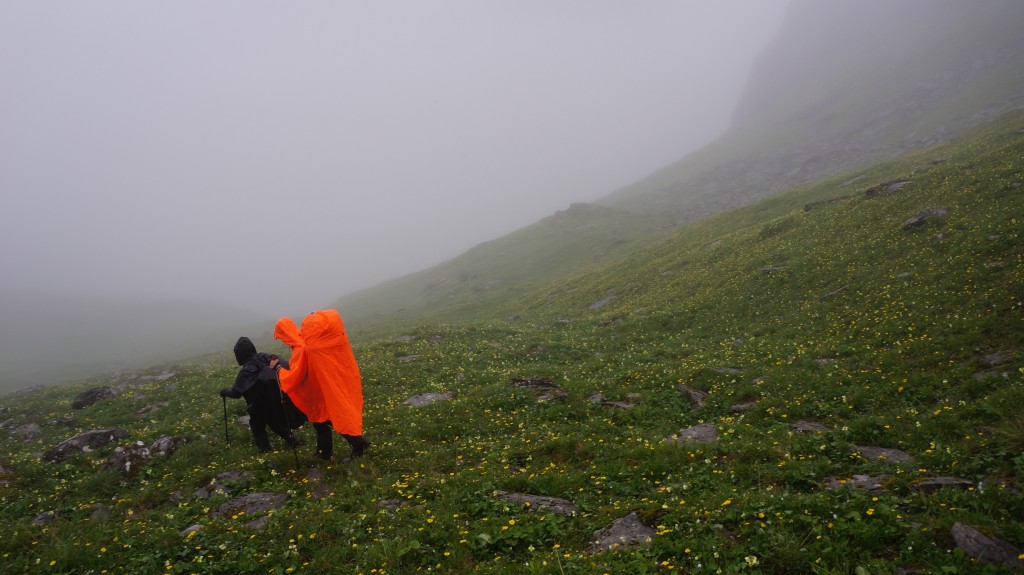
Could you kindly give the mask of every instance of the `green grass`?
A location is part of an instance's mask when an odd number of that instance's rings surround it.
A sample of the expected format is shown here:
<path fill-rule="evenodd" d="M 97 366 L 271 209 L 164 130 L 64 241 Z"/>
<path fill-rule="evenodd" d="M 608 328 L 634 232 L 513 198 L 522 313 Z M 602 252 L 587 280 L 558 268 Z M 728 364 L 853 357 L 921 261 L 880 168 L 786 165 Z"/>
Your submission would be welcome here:
<path fill-rule="evenodd" d="M 638 573 L 891 573 L 906 567 L 925 573 L 1008 573 L 1005 567 L 979 565 L 954 547 L 949 528 L 960 520 L 1024 549 L 1024 454 L 1024 372 L 1024 118 L 1014 113 L 976 137 L 778 195 L 756 205 L 693 223 L 552 280 L 517 287 L 519 293 L 480 305 L 469 292 L 443 312 L 411 312 L 352 327 L 354 333 L 381 335 L 354 339 L 364 379 L 366 435 L 374 442 L 369 456 L 353 463 L 313 461 L 310 429 L 296 470 L 291 450 L 257 456 L 244 429 L 232 423 L 226 446 L 219 390 L 235 376 L 229 357 L 182 363 L 168 382 L 133 380 L 118 396 L 78 412 L 69 407 L 75 394 L 104 380 L 4 397 L 5 420 L 43 423 L 74 414 L 73 424 L 42 425 L 42 436 L 27 443 L 2 430 L 3 466 L 15 472 L 0 493 L 0 517 L 6 526 L 0 547 L 0 571 L 7 573 Z M 130 479 L 98 469 L 110 447 L 51 466 L 34 455 L 80 430 L 117 425 L 146 444 L 165 434 L 193 439 L 167 460 L 155 460 Z M 247 517 L 214 518 L 209 513 L 227 498 L 191 499 L 194 491 L 227 469 L 254 471 L 240 492 L 286 491 L 291 497 L 258 532 L 242 526 Z M 659 533 L 646 549 L 586 554 L 592 534 L 632 511 Z M 572 518 L 518 508 L 492 496 L 497 489 L 568 498 L 579 510 Z M 890 474 L 884 493 L 825 489 L 826 479 L 871 473 Z M 568 392 L 565 401 L 541 403 L 510 381 L 516 377 L 545 377 Z M 721 436 L 714 443 L 675 445 L 662 440 L 683 428 L 703 422 L 715 423 Z M 858 443 L 898 448 L 914 455 L 914 464 L 893 465 L 856 456 Z M 982 488 L 919 493 L 913 483 L 940 474 L 978 481 Z M 947 218 L 908 232 L 902 222 L 930 205 L 948 208 Z M 456 390 L 454 401 L 415 409 L 402 404 L 412 394 Z M 913 181 L 900 192 L 867 199 L 862 190 L 893 178 Z M 317 499 L 306 470 L 319 467 L 335 495 Z M 817 435 L 792 432 L 789 424 L 801 419 L 824 423 L 831 431 Z M 676 386 L 681 383 L 710 393 L 697 410 Z M 637 400 L 630 411 L 588 401 L 598 391 L 613 400 Z M 805 203 L 847 194 L 852 197 L 804 211 Z M 142 418 L 134 411 L 160 400 L 171 404 Z M 47 525 L 32 525 L 32 518 L 52 510 L 58 518 Z M 756 399 L 750 411 L 732 412 L 733 404 Z M 244 410 L 238 400 L 228 404 L 232 420 Z M 385 499 L 405 502 L 397 510 L 379 505 Z M 610 295 L 616 297 L 597 310 L 588 306 Z M 182 532 L 195 523 L 204 527 L 190 537 Z M 841 186 L 855 175 L 865 175 L 856 185 Z"/>

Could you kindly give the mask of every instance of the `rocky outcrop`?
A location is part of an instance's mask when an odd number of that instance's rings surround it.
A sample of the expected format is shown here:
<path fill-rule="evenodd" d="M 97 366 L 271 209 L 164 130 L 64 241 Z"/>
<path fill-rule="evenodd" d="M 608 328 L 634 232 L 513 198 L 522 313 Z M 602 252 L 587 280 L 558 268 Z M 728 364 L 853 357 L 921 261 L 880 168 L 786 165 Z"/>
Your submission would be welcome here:
<path fill-rule="evenodd" d="M 42 459 L 52 463 L 62 462 L 76 453 L 91 451 L 104 446 L 115 440 L 125 439 L 129 436 L 125 430 L 117 428 L 115 429 L 99 429 L 80 433 L 64 441 L 43 454 Z"/>

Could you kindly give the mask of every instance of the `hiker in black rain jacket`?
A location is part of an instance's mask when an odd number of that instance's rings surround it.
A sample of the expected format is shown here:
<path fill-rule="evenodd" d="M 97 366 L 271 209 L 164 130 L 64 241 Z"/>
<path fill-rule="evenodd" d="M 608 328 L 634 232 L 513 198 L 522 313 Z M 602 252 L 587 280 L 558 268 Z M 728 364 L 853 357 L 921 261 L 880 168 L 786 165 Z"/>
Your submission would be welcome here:
<path fill-rule="evenodd" d="M 260 452 L 270 451 L 270 441 L 266 430 L 268 426 L 291 446 L 300 444 L 290 428 L 299 428 L 306 420 L 305 415 L 294 406 L 286 395 L 282 394 L 275 372 L 269 366 L 272 356 L 265 353 L 259 353 L 249 338 L 240 336 L 233 349 L 237 361 L 241 368 L 238 373 L 233 387 L 220 390 L 220 396 L 235 398 L 244 397 L 246 401 L 250 428 L 256 445 Z M 285 360 L 279 360 L 282 364 L 286 364 Z"/>

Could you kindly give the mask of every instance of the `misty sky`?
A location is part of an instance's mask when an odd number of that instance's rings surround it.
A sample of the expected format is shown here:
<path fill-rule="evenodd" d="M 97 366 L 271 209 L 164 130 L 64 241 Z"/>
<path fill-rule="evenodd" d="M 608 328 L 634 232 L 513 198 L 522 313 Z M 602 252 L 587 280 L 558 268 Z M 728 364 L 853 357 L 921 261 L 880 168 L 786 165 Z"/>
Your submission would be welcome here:
<path fill-rule="evenodd" d="M 707 143 L 724 130 L 757 54 L 778 30 L 788 0 L 684 0 L 190 1 L 0 1 L 0 192 L 4 217 L 0 230 L 3 291 L 212 298 L 277 316 L 328 304 L 341 295 L 435 264 L 567 207 L 573 201 L 594 201 Z"/>

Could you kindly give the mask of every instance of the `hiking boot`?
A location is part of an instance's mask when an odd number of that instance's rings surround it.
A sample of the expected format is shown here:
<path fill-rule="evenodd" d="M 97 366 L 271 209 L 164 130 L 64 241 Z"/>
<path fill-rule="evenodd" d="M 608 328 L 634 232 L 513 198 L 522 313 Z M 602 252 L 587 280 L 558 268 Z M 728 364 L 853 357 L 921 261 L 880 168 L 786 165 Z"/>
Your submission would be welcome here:
<path fill-rule="evenodd" d="M 352 448 L 352 457 L 362 457 L 366 449 L 370 447 L 371 443 L 362 436 L 356 436 L 351 438 L 347 437 Z"/>

